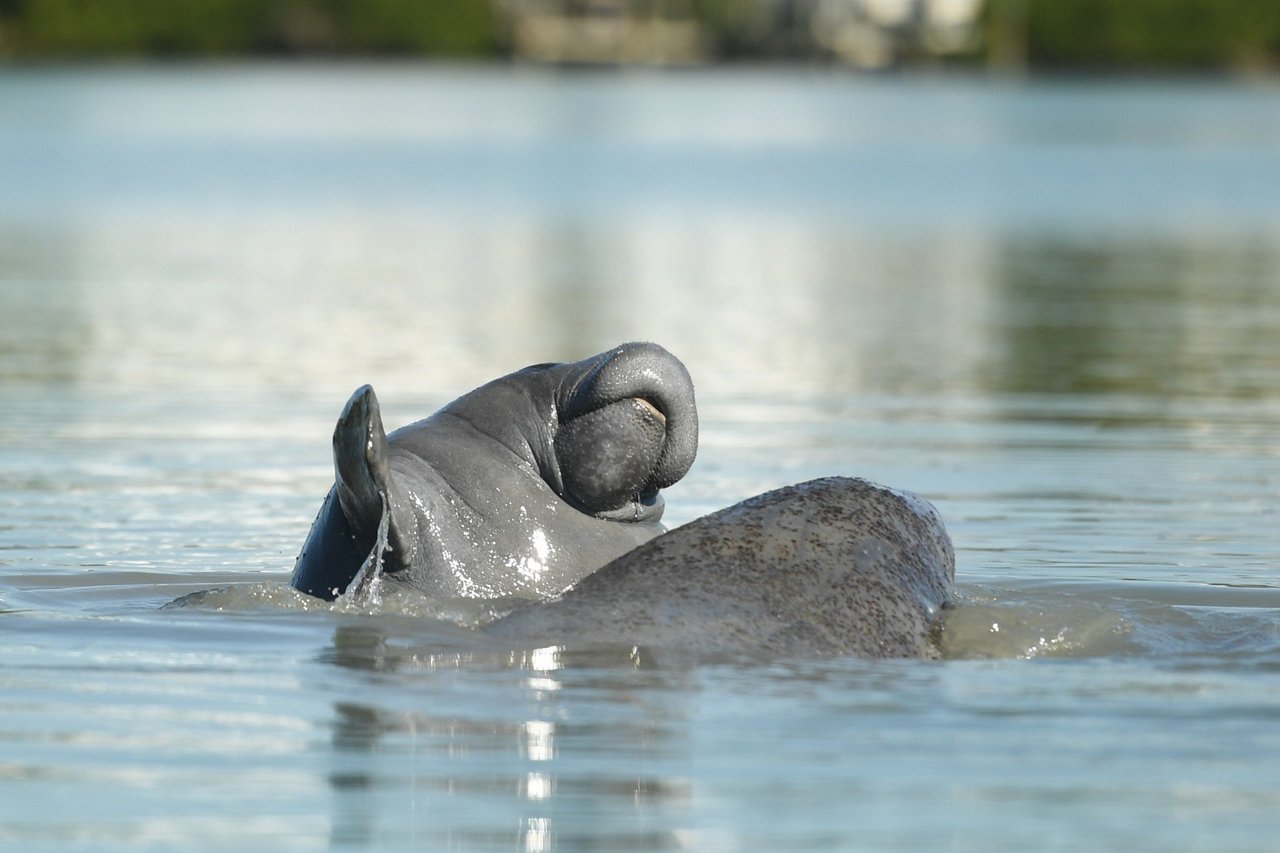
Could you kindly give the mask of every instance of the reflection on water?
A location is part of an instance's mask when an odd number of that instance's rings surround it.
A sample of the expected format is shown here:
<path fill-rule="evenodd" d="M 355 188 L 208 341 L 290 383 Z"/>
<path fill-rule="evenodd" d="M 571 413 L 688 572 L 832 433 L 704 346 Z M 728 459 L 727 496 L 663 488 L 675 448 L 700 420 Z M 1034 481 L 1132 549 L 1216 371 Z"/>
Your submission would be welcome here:
<path fill-rule="evenodd" d="M 1072 239 L 1037 232 L 937 231 L 883 234 L 782 220 L 720 220 L 690 226 L 640 218 L 623 228 L 580 225 L 571 232 L 533 222 L 464 224 L 427 220 L 360 222 L 302 220 L 237 227 L 102 225 L 42 235 L 35 245 L 0 244 L 0 339 L 12 354 L 0 368 L 9 382 L 69 380 L 88 386 L 299 388 L 323 391 L 334 399 L 368 379 L 396 395 L 424 396 L 433 402 L 551 353 L 569 359 L 625 339 L 654 338 L 679 351 L 707 392 L 725 395 L 839 395 L 869 390 L 952 394 L 1053 393 L 1272 398 L 1280 391 L 1280 292 L 1280 240 L 1268 230 L 1214 236 L 1190 233 Z"/>
<path fill-rule="evenodd" d="M 785 74 L 563 76 L 395 68 L 189 69 L 172 72 L 15 70 L 0 76 L 0 640 L 0 839 L 25 849 L 217 847 L 548 850 L 877 849 L 1270 849 L 1277 832 L 1280 523 L 1280 117 L 1274 88 L 1206 84 L 1037 84 Z M 709 660 L 642 649 L 506 648 L 391 601 L 376 615 L 301 601 L 281 585 L 333 473 L 327 438 L 351 388 L 375 383 L 389 427 L 418 418 L 474 385 L 528 363 L 582 356 L 637 337 L 660 341 L 686 361 L 698 385 L 703 449 L 688 479 L 669 490 L 667 519 L 676 524 L 773 486 L 831 473 L 859 475 L 923 493 L 939 506 L 956 543 L 962 606 L 947 624 L 945 662 Z"/>
<path fill-rule="evenodd" d="M 0 362 L 6 382 L 74 381 L 80 374 L 82 357 L 91 322 L 84 314 L 88 306 L 80 289 L 86 282 L 74 267 L 79 254 L 76 234 L 58 230 L 51 233 L 35 229 L 0 230 Z"/>
<path fill-rule="evenodd" d="M 357 621 L 338 628 L 321 661 L 356 671 L 363 703 L 347 699 L 333 703 L 332 842 L 379 847 L 408 831 L 448 845 L 499 847 L 516 843 L 518 850 L 554 850 L 557 840 L 571 848 L 680 849 L 674 830 L 687 815 L 691 793 L 686 782 L 660 774 L 656 768 L 679 759 L 687 744 L 678 733 L 685 716 L 678 697 L 695 686 L 684 668 L 656 667 L 636 650 L 493 649 L 456 652 L 406 622 L 407 635 L 389 634 L 383 625 Z M 508 824 L 497 831 L 485 815 L 486 801 L 514 799 L 522 804 Z M 466 695 L 477 690 L 501 697 L 500 705 L 470 702 Z M 636 774 L 632 759 L 655 770 Z M 628 817 L 633 829 L 619 832 L 619 819 Z M 481 765 L 477 772 L 465 769 L 473 761 Z"/>
<path fill-rule="evenodd" d="M 338 397 L 363 382 L 437 401 L 518 365 L 594 352 L 625 338 L 658 338 L 686 358 L 703 387 L 722 394 L 842 394 L 870 389 L 935 393 L 1088 392 L 1264 396 L 1275 390 L 1279 216 L 1270 187 L 1280 183 L 1276 94 L 1269 87 L 1046 84 L 1029 89 L 971 80 L 882 81 L 807 74 L 592 77 L 310 67 L 80 74 L 27 71 L 0 78 L 0 161 L 25 164 L 0 187 L 0 376 L 109 386 L 307 389 Z"/>
<path fill-rule="evenodd" d="M 1002 260 L 1009 359 L 999 390 L 1085 393 L 1114 392 L 1171 397 L 1276 397 L 1280 351 L 1273 345 L 1275 329 L 1280 328 L 1280 297 L 1274 285 L 1280 260 L 1274 233 L 1205 235 L 1192 232 L 1153 239 L 1088 240 L 1082 245 L 1060 240 L 1010 245 Z"/>

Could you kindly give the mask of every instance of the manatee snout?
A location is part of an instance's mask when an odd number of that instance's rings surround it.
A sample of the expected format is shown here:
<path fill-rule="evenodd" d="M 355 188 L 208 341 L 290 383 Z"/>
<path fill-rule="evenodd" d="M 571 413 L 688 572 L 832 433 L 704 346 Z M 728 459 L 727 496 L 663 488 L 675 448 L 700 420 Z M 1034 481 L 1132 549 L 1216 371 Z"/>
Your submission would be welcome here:
<path fill-rule="evenodd" d="M 644 399 L 628 398 L 590 412 L 561 425 L 555 440 L 556 451 L 561 462 L 562 476 L 566 492 L 575 503 L 598 512 L 618 509 L 636 497 L 655 491 L 650 482 L 659 464 L 666 441 L 666 417 Z"/>
<path fill-rule="evenodd" d="M 682 363 L 662 347 L 649 343 L 631 343 L 602 354 L 561 391 L 554 447 L 566 496 L 587 511 L 603 515 L 632 504 L 655 501 L 658 490 L 673 484 L 687 473 L 697 453 L 698 425 L 692 380 Z"/>

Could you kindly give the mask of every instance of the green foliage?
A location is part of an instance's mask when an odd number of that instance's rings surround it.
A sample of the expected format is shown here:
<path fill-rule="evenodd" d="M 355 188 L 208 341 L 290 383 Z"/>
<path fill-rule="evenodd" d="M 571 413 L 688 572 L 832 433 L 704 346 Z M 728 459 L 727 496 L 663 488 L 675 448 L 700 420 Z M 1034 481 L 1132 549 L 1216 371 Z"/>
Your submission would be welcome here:
<path fill-rule="evenodd" d="M 50 56 L 95 55 L 161 55 L 239 53 L 250 49 L 261 24 L 262 3 L 255 0 L 95 0 L 20 0 L 5 18 L 7 40 L 19 53 Z"/>
<path fill-rule="evenodd" d="M 499 47 L 496 24 L 491 5 L 480 0 L 343 0 L 336 4 L 335 17 L 344 38 L 344 49 L 359 53 L 425 54 L 451 56 L 485 55 L 495 53 Z"/>
<path fill-rule="evenodd" d="M 300 53 L 373 55 L 492 56 L 502 52 L 504 22 L 496 11 L 521 2 L 494 3 L 489 0 L 0 0 L 0 55 L 61 58 L 119 56 L 229 56 Z M 992 62 L 1026 63 L 1032 68 L 1175 69 L 1280 68 L 1280 0 L 987 0 L 987 53 Z M 778 54 L 778 39 L 785 38 L 789 55 L 804 55 L 803 28 L 781 35 L 778 28 L 795 24 L 785 13 L 798 7 L 755 0 L 630 0 L 634 15 L 696 18 L 721 57 L 748 58 Z"/>
<path fill-rule="evenodd" d="M 1182 68 L 1203 69 L 1280 64 L 1280 3 L 1275 0 L 1025 0 L 1025 54 L 1032 67 L 1117 68 Z"/>
<path fill-rule="evenodd" d="M 692 12 L 710 35 L 721 53 L 726 56 L 735 57 L 749 56 L 763 52 L 769 40 L 774 22 L 769 9 L 755 0 L 697 0 L 692 5 Z"/>
<path fill-rule="evenodd" d="M 21 56 L 62 57 L 127 56 L 207 56 L 288 53 L 312 53 L 484 55 L 498 50 L 498 30 L 488 0 L 0 0 L 0 50 Z"/>

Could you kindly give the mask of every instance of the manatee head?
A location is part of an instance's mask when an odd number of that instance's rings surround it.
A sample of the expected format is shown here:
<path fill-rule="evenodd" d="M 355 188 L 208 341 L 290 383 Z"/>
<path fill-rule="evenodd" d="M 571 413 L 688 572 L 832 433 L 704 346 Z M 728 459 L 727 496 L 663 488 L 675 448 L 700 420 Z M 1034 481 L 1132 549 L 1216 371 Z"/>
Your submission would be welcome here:
<path fill-rule="evenodd" d="M 534 365 L 485 384 L 442 408 L 430 417 L 386 434 L 377 398 L 369 385 L 357 390 L 348 401 L 333 433 L 335 480 L 295 565 L 292 585 L 309 594 L 332 598 L 344 591 L 374 551 L 383 524 L 387 548 L 381 555 L 385 575 L 435 596 L 543 598 L 557 594 L 597 568 L 661 532 L 662 490 L 686 474 L 696 455 L 698 426 L 692 381 L 680 361 L 656 344 L 631 342 L 578 362 Z"/>

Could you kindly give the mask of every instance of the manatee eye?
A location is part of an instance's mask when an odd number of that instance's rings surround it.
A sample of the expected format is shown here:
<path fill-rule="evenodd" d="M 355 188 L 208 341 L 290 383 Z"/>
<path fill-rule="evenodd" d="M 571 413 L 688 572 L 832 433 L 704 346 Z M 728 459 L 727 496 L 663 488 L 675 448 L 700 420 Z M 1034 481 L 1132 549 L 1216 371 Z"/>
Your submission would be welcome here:
<path fill-rule="evenodd" d="M 600 513 L 618 509 L 635 500 L 643 492 L 651 492 L 655 488 L 651 483 L 666 443 L 666 419 L 656 407 L 641 398 L 626 398 L 606 405 L 561 424 L 553 441 L 567 497 L 587 512 Z"/>

